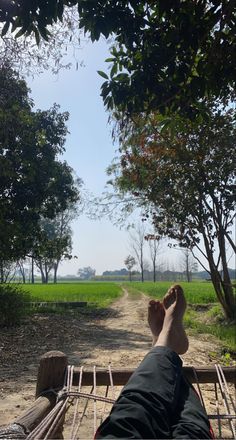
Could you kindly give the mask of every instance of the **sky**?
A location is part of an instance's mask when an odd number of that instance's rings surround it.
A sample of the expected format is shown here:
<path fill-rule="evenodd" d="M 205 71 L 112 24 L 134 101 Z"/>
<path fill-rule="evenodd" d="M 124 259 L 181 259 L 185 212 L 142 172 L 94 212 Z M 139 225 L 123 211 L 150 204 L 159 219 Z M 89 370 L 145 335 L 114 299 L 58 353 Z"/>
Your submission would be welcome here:
<path fill-rule="evenodd" d="M 66 150 L 63 157 L 74 170 L 78 177 L 83 180 L 85 189 L 96 196 L 102 195 L 107 181 L 106 169 L 116 154 L 117 147 L 113 143 L 111 137 L 111 127 L 108 123 L 108 114 L 105 110 L 100 93 L 100 88 L 104 79 L 98 75 L 97 70 L 106 70 L 107 66 L 104 61 L 109 55 L 108 46 L 105 40 L 95 43 L 85 43 L 79 52 L 79 61 L 83 61 L 83 66 L 76 67 L 76 60 L 70 55 L 72 66 L 70 70 L 63 70 L 56 76 L 47 71 L 33 78 L 27 78 L 27 82 L 31 90 L 31 96 L 35 102 L 35 107 L 43 110 L 49 108 L 55 103 L 61 105 L 61 111 L 67 111 L 71 114 L 68 123 L 69 134 L 65 145 Z M 59 268 L 59 275 L 76 274 L 79 268 L 89 266 L 93 267 L 98 275 L 107 270 L 120 269 L 124 267 L 124 260 L 131 252 L 129 234 L 125 228 L 121 229 L 114 225 L 107 219 L 103 218 L 95 221 L 82 214 L 72 223 L 73 235 L 73 254 L 79 258 L 62 262 Z M 181 251 L 168 249 L 167 241 L 162 247 L 161 262 L 171 270 L 180 270 Z M 148 259 L 148 248 L 144 258 Z M 134 219 L 138 222 L 138 216 Z"/>
<path fill-rule="evenodd" d="M 108 115 L 105 111 L 100 93 L 100 86 L 104 80 L 98 75 L 97 70 L 102 70 L 106 67 L 104 61 L 108 54 L 108 45 L 103 41 L 95 44 L 86 43 L 79 53 L 84 66 L 76 68 L 75 60 L 71 57 L 72 65 L 71 70 L 63 70 L 56 76 L 46 71 L 33 79 L 27 80 L 36 108 L 45 109 L 51 107 L 54 102 L 61 106 L 61 111 L 67 111 L 71 114 L 68 123 L 69 134 L 65 145 L 66 150 L 63 157 L 83 181 L 86 189 L 95 195 L 100 195 L 104 189 L 107 178 L 105 171 L 115 154 L 115 147 L 112 142 L 110 133 L 112 128 L 108 126 Z M 111 222 L 105 219 L 98 221 L 93 221 L 81 214 L 72 224 L 73 232 L 73 255 L 77 255 L 78 259 L 63 262 L 59 269 L 59 274 L 76 274 L 79 267 L 91 266 L 96 269 L 96 273 L 100 274 L 104 271 L 124 267 L 124 259 L 128 255 L 127 242 L 127 232 L 114 227 Z"/>
<path fill-rule="evenodd" d="M 83 60 L 83 67 L 79 66 L 77 70 L 75 59 L 71 57 L 72 66 L 70 70 L 63 70 L 56 76 L 48 71 L 27 80 L 36 107 L 43 110 L 52 106 L 54 102 L 61 106 L 61 111 L 67 111 L 71 114 L 68 123 L 69 134 L 65 145 L 66 150 L 63 157 L 75 171 L 78 177 L 82 178 L 86 190 L 98 197 L 103 192 L 107 181 L 106 169 L 116 154 L 117 147 L 113 144 L 111 136 L 111 127 L 108 123 L 108 114 L 105 110 L 100 93 L 100 88 L 104 79 L 98 75 L 97 70 L 106 70 L 107 66 L 104 60 L 109 56 L 108 45 L 104 40 L 97 43 L 85 43 L 79 54 L 79 61 Z M 90 266 L 96 269 L 97 276 L 106 270 L 112 270 L 124 268 L 124 259 L 131 253 L 129 234 L 125 228 L 121 229 L 113 225 L 111 221 L 105 218 L 95 221 L 90 219 L 85 215 L 81 215 L 72 223 L 73 235 L 73 254 L 79 258 L 62 262 L 58 270 L 59 275 L 76 274 L 79 268 Z M 166 259 L 167 247 L 164 245 L 161 259 Z M 168 253 L 169 264 L 171 264 L 171 257 Z M 147 260 L 149 251 L 147 247 L 146 254 Z M 173 256 L 174 262 L 176 251 Z"/>

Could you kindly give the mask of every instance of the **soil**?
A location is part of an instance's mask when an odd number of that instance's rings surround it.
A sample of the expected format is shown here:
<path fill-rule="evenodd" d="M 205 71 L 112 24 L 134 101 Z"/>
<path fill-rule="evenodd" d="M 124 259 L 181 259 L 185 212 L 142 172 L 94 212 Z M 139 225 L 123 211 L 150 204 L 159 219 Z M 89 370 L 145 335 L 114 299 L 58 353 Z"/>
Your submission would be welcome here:
<path fill-rule="evenodd" d="M 70 364 L 107 367 L 109 361 L 114 368 L 136 367 L 151 346 L 150 331 L 147 324 L 147 310 L 148 298 L 143 295 L 134 298 L 124 291 L 124 295 L 107 309 L 99 311 L 85 309 L 78 312 L 68 312 L 62 315 L 56 314 L 37 314 L 28 318 L 22 325 L 13 329 L 2 329 L 0 336 L 0 397 L 1 401 L 0 412 L 0 426 L 9 423 L 33 402 L 34 398 L 39 357 L 44 353 L 51 350 L 61 350 L 68 356 Z M 220 343 L 213 337 L 209 335 L 201 335 L 197 337 L 190 336 L 190 347 L 188 351 L 182 358 L 185 365 L 204 365 L 214 363 L 220 359 Z M 210 353 L 214 352 L 214 360 Z"/>

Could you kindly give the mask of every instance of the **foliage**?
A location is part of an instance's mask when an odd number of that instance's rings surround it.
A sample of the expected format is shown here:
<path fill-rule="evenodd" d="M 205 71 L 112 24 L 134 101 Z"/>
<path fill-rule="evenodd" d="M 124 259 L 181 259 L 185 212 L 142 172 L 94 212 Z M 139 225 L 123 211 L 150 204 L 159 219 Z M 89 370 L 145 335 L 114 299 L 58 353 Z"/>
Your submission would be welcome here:
<path fill-rule="evenodd" d="M 68 52 L 72 50 L 75 65 L 77 69 L 79 65 L 83 65 L 82 61 L 78 61 L 79 47 L 81 50 L 81 36 L 82 32 L 79 28 L 78 19 L 78 10 L 74 7 L 70 8 L 65 8 L 63 16 L 64 26 L 59 23 L 48 27 L 50 38 L 46 40 L 41 38 L 39 32 L 35 28 L 34 35 L 35 38 L 27 34 L 16 37 L 17 31 L 7 32 L 6 26 L 0 22 L 0 35 L 3 35 L 0 39 L 0 66 L 10 62 L 11 67 L 25 75 L 35 75 L 40 73 L 44 70 L 51 70 L 55 75 L 62 69 L 66 69 L 70 68 L 72 63 L 68 61 Z M 9 30 L 13 28 L 15 26 L 9 26 Z"/>
<path fill-rule="evenodd" d="M 132 272 L 132 268 L 136 265 L 136 261 L 134 257 L 132 255 L 128 255 L 124 261 L 124 263 L 129 272 L 129 280 L 131 281 Z"/>
<path fill-rule="evenodd" d="M 98 40 L 102 36 L 112 36 L 113 40 L 111 55 L 106 62 L 111 63 L 110 78 L 103 72 L 99 72 L 106 80 L 102 87 L 102 95 L 106 106 L 110 109 L 114 107 L 133 113 L 143 111 L 159 111 L 163 113 L 169 110 L 191 116 L 201 109 L 200 101 L 208 95 L 227 99 L 233 93 L 236 75 L 235 46 L 235 35 L 236 13 L 234 0 L 223 1 L 217 0 L 196 2 L 195 0 L 180 0 L 138 1 L 120 0 L 115 2 L 111 0 L 92 1 L 88 0 L 52 0 L 48 2 L 23 0 L 19 2 L 6 2 L 1 6 L 0 21 L 4 24 L 2 35 L 10 30 L 14 32 L 17 28 L 17 36 L 33 34 L 37 42 L 40 38 L 50 40 L 49 27 L 59 21 L 63 21 L 66 7 L 77 6 L 79 14 L 79 27 L 90 35 L 92 41 Z"/>
<path fill-rule="evenodd" d="M 31 250 L 35 237 L 39 231 L 39 220 L 41 216 L 52 218 L 59 212 L 78 200 L 79 195 L 71 169 L 66 162 L 58 161 L 58 155 L 63 152 L 67 133 L 66 122 L 68 118 L 68 113 L 59 113 L 59 106 L 55 105 L 50 110 L 40 111 L 32 111 L 33 103 L 29 96 L 26 82 L 7 66 L 0 68 L 0 202 L 0 239 L 1 243 L 0 260 L 9 261 L 24 257 Z"/>
<path fill-rule="evenodd" d="M 160 234 L 177 240 L 181 246 L 190 249 L 194 253 L 196 248 L 201 255 L 200 265 L 205 258 L 204 268 L 210 274 L 219 300 L 227 316 L 233 318 L 235 311 L 235 304 L 228 266 L 226 250 L 229 245 L 235 252 L 235 245 L 231 237 L 231 229 L 235 216 L 235 171 L 236 155 L 235 142 L 236 136 L 235 113 L 232 109 L 224 113 L 209 104 L 210 120 L 205 121 L 199 126 L 186 122 L 178 125 L 174 137 L 172 131 L 162 131 L 157 128 L 156 115 L 152 115 L 148 118 L 139 117 L 128 135 L 124 136 L 123 143 L 120 149 L 121 155 L 116 165 L 112 166 L 110 172 L 116 171 L 113 184 L 116 189 L 134 196 L 145 212 L 145 218 L 151 217 L 156 230 Z"/>
<path fill-rule="evenodd" d="M 16 325 L 20 323 L 22 318 L 24 317 L 27 311 L 27 303 L 30 299 L 29 294 L 25 291 L 21 290 L 18 286 L 15 286 L 11 284 L 0 284 L 0 327 L 11 327 Z"/>
<path fill-rule="evenodd" d="M 14 262 L 1 259 L 0 262 L 0 283 L 4 283 L 11 282 L 14 278 L 17 266 L 18 265 Z"/>
<path fill-rule="evenodd" d="M 73 258 L 72 253 L 72 231 L 70 225 L 71 221 L 75 218 L 77 211 L 75 206 L 71 206 L 66 210 L 58 213 L 54 219 L 41 218 L 39 222 L 40 230 L 38 236 L 35 238 L 32 250 L 32 255 L 41 273 L 43 283 L 47 283 L 49 275 L 52 269 L 54 270 L 54 282 L 57 283 L 57 272 L 59 264 L 62 259 L 69 259 Z"/>
<path fill-rule="evenodd" d="M 194 334 L 209 334 L 214 336 L 220 340 L 224 345 L 227 349 L 231 350 L 235 353 L 236 352 L 235 335 L 235 326 L 233 322 L 233 324 L 225 323 L 219 324 L 212 322 L 206 323 L 202 322 L 202 313 L 192 312 L 194 311 L 188 311 L 185 316 L 184 320 L 184 324 L 186 328 Z M 225 360 L 223 357 L 222 361 L 229 360 L 227 355 Z"/>
<path fill-rule="evenodd" d="M 94 277 L 96 273 L 96 270 L 89 266 L 87 267 L 79 268 L 77 274 L 78 274 L 80 279 L 83 280 L 88 280 Z"/>
<path fill-rule="evenodd" d="M 21 287 L 30 292 L 32 299 L 44 301 L 86 301 L 89 303 L 95 303 L 99 307 L 105 307 L 107 306 L 121 295 L 121 288 L 118 284 L 112 283 L 93 283 L 87 282 L 85 283 L 80 282 L 76 283 L 63 283 L 43 285 L 44 284 L 38 284 L 23 286 Z"/>

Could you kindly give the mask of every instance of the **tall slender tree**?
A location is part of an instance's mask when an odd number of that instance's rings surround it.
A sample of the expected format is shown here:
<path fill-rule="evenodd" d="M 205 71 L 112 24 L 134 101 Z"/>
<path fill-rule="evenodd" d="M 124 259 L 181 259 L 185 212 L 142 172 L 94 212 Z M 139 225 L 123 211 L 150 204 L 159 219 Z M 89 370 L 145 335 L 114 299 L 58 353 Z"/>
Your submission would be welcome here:
<path fill-rule="evenodd" d="M 130 233 L 130 247 L 134 253 L 136 257 L 138 263 L 140 267 L 141 277 L 141 281 L 144 282 L 144 271 L 145 267 L 144 260 L 144 250 L 146 241 L 145 240 L 146 231 L 145 227 L 143 223 L 139 223 L 134 229 L 134 231 Z"/>

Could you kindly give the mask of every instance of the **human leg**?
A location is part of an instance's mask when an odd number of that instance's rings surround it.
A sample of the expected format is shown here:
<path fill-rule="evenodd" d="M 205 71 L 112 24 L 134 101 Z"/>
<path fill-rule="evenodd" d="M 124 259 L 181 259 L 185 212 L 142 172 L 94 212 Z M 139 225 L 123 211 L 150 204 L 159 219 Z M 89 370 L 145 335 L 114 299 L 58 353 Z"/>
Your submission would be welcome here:
<path fill-rule="evenodd" d="M 95 438 L 126 438 L 167 439 L 171 438 L 171 427 L 172 421 L 178 402 L 179 390 L 182 374 L 182 362 L 178 355 L 179 351 L 183 352 L 184 349 L 187 345 L 187 338 L 181 327 L 181 322 L 186 305 L 185 304 L 182 297 L 182 291 L 177 291 L 173 290 L 168 294 L 164 303 L 164 317 L 163 326 L 157 325 L 153 322 L 155 317 L 153 310 L 149 310 L 149 323 L 157 339 L 155 346 L 146 356 L 129 380 L 127 384 L 122 391 L 120 396 L 114 405 L 109 416 L 103 423 L 98 430 Z M 163 315 L 158 306 L 156 316 L 158 320 L 163 319 Z M 174 336 L 176 332 L 180 333 L 180 336 L 184 338 L 184 343 Z"/>
<path fill-rule="evenodd" d="M 195 390 L 181 374 L 178 400 L 173 417 L 171 431 L 173 439 L 212 439 L 212 434 L 209 421 L 206 413 Z M 156 345 L 167 345 L 171 348 L 178 349 L 178 353 L 182 354 L 188 350 L 188 340 L 184 330 L 182 321 L 185 309 L 186 309 L 186 303 L 181 286 L 175 286 L 166 293 L 163 301 L 165 312 L 165 331 L 159 333 L 157 340 Z M 174 318 L 175 324 L 173 327 L 172 322 Z M 153 324 L 151 329 L 153 334 Z M 176 292 L 178 297 L 175 299 Z"/>
<path fill-rule="evenodd" d="M 172 438 L 177 440 L 184 439 L 210 439 L 214 438 L 213 434 L 206 412 L 202 405 L 199 397 L 194 388 L 188 382 L 184 377 L 182 377 L 180 387 L 179 401 L 177 406 L 175 416 L 173 417 L 171 430 L 172 432 Z"/>
<path fill-rule="evenodd" d="M 115 403 L 108 418 L 101 425 L 96 435 L 96 439 L 107 438 L 160 439 L 167 439 L 171 438 L 171 419 L 174 413 L 178 398 L 181 375 L 181 367 L 182 363 L 178 355 L 167 347 L 153 347 L 130 378 L 127 384 L 123 389 L 118 399 Z"/>

